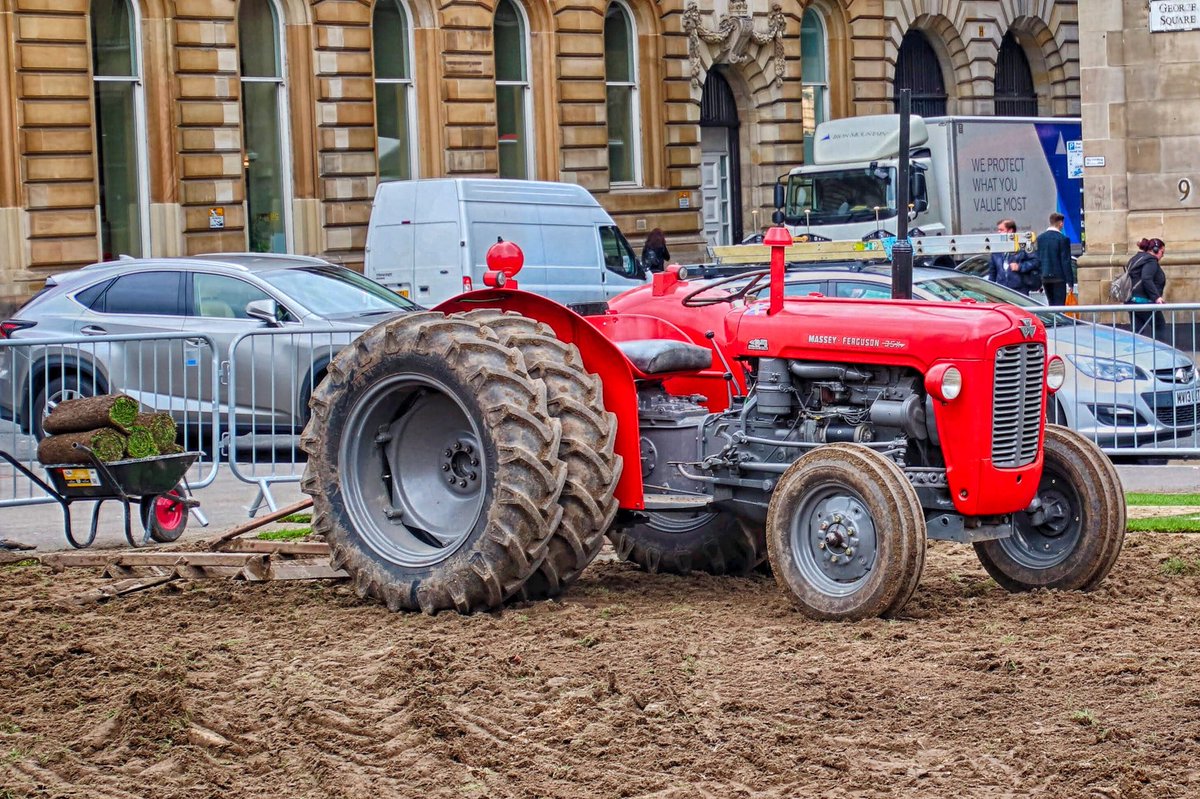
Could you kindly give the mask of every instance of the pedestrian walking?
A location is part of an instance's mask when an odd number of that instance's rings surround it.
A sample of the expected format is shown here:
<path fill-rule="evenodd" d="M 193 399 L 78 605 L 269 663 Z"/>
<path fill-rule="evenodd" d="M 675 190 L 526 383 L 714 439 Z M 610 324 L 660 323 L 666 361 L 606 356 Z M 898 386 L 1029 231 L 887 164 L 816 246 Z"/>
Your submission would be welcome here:
<path fill-rule="evenodd" d="M 642 264 L 644 269 L 649 272 L 656 272 L 663 271 L 670 258 L 669 251 L 666 244 L 665 236 L 661 228 L 656 227 L 648 235 L 642 251 Z"/>
<path fill-rule="evenodd" d="M 1074 287 L 1074 274 L 1071 262 L 1071 244 L 1069 238 L 1061 232 L 1066 217 L 1056 212 L 1049 215 L 1049 227 L 1038 237 L 1037 247 L 1043 285 L 1048 304 L 1055 307 L 1065 305 L 1068 291 Z"/>
<path fill-rule="evenodd" d="M 1014 251 L 1000 251 L 991 253 L 988 280 L 1027 295 L 1032 291 L 1041 287 L 1040 263 L 1034 255 L 1023 248 Z M 1017 233 L 1017 223 L 1011 219 L 1004 219 L 997 223 L 997 232 L 1009 234 Z"/>
<path fill-rule="evenodd" d="M 1164 294 L 1166 279 L 1160 260 L 1165 250 L 1165 244 L 1160 238 L 1141 239 L 1138 243 L 1139 253 L 1135 254 L 1126 267 L 1129 274 L 1132 287 L 1129 304 L 1142 308 L 1131 312 L 1131 324 L 1134 332 L 1162 340 L 1166 332 L 1165 316 L 1154 306 L 1165 303 Z"/>

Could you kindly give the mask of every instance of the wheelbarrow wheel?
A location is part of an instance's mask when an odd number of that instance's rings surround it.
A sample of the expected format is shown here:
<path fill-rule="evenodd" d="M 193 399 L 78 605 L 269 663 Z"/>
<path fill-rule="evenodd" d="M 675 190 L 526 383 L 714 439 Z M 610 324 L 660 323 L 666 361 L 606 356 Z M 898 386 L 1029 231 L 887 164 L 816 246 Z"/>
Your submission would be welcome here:
<path fill-rule="evenodd" d="M 187 505 L 182 501 L 183 493 L 181 487 L 177 486 L 174 490 L 161 494 L 141 498 L 141 517 L 143 526 L 153 540 L 159 543 L 171 543 L 177 541 L 186 529 L 189 513 Z"/>

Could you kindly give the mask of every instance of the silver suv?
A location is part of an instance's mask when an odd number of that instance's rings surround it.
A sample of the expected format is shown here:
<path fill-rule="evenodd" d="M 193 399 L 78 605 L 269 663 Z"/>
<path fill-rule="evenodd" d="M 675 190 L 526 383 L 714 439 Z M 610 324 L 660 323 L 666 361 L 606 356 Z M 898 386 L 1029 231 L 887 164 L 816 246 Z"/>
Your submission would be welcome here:
<path fill-rule="evenodd" d="M 149 409 L 169 411 L 181 422 L 199 422 L 202 412 L 217 405 L 224 416 L 233 408 L 236 432 L 265 428 L 280 433 L 296 433 L 306 420 L 308 396 L 321 379 L 332 356 L 359 332 L 395 314 L 419 309 L 416 304 L 353 271 L 316 258 L 270 254 L 219 254 L 183 258 L 127 259 L 97 264 L 49 278 L 43 290 L 0 325 L 0 339 L 78 339 L 72 343 L 0 348 L 0 417 L 15 419 L 23 431 L 42 436 L 41 421 L 50 408 L 64 399 L 120 390 L 133 396 Z M 88 336 L 139 335 L 147 340 L 89 342 Z M 229 349 L 237 341 L 236 375 L 228 374 Z M 188 334 L 169 340 L 152 340 L 158 334 Z M 215 386 L 212 375 L 214 357 L 221 371 Z M 236 388 L 231 398 L 224 389 L 231 380 Z"/>

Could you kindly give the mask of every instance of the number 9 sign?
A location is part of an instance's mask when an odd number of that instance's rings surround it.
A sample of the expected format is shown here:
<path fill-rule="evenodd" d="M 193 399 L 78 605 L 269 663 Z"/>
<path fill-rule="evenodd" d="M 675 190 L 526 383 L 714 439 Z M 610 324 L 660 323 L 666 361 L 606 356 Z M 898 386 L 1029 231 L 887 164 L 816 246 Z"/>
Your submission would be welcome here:
<path fill-rule="evenodd" d="M 1182 203 L 1188 200 L 1190 196 L 1192 188 L 1191 180 L 1183 178 L 1178 181 L 1177 188 L 1180 194 L 1179 201 Z"/>

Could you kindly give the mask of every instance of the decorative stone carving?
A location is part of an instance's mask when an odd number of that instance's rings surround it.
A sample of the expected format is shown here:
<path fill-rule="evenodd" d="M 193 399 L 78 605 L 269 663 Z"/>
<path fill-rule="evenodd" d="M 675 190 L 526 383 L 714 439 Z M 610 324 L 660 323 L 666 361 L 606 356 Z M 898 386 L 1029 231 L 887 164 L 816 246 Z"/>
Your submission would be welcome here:
<path fill-rule="evenodd" d="M 772 58 L 775 76 L 772 82 L 777 86 L 782 84 L 785 71 L 785 62 L 783 38 L 786 27 L 786 19 L 779 3 L 773 3 L 767 18 L 767 30 L 762 32 L 754 30 L 754 19 L 746 0 L 730 0 L 730 13 L 722 14 L 715 30 L 704 27 L 700 10 L 695 0 L 691 0 L 685 8 L 683 19 L 683 27 L 688 36 L 688 50 L 692 84 L 698 88 L 701 84 L 700 42 L 718 46 L 727 63 L 736 65 L 752 60 L 753 56 L 749 51 L 751 44 L 761 46 L 773 44 Z"/>

